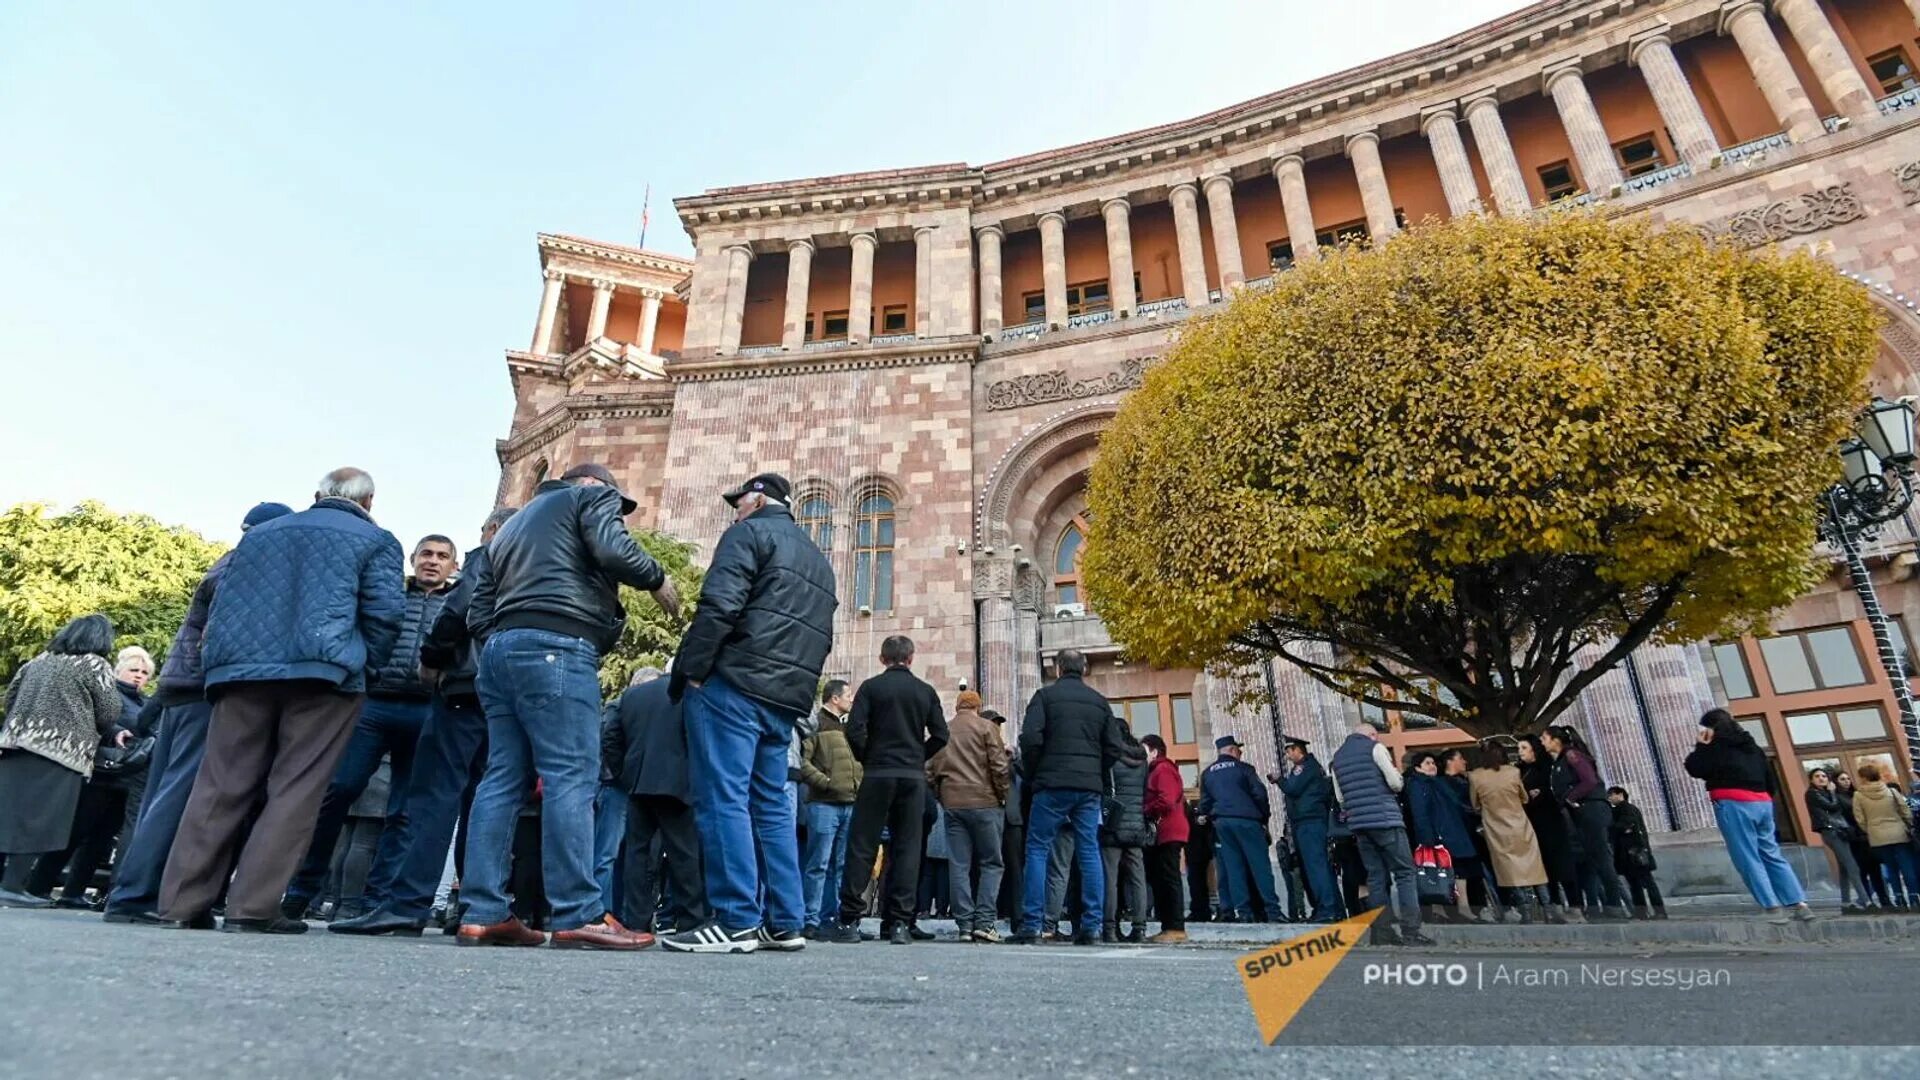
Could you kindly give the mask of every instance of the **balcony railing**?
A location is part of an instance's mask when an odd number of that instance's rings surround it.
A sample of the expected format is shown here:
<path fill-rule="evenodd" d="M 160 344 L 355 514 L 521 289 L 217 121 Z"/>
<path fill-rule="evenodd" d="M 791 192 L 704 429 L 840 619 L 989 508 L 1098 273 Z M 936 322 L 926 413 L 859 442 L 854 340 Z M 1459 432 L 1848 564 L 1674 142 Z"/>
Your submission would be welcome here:
<path fill-rule="evenodd" d="M 1047 325 L 1043 322 L 1033 322 L 1004 328 L 1000 331 L 997 340 L 1002 342 L 1037 339 L 1047 332 Z"/>
<path fill-rule="evenodd" d="M 1568 212 L 1585 207 L 1591 206 L 1601 201 L 1603 196 L 1596 192 L 1586 191 L 1556 199 L 1546 204 L 1546 209 L 1552 212 Z"/>
<path fill-rule="evenodd" d="M 1252 279 L 1248 279 L 1245 283 L 1245 287 L 1249 289 L 1260 290 L 1271 288 L 1275 279 L 1275 275 L 1269 275 L 1264 277 Z"/>
<path fill-rule="evenodd" d="M 1684 178 L 1691 175 L 1691 168 L 1684 161 L 1664 168 L 1629 179 L 1622 186 L 1622 194 L 1631 194 L 1649 189 L 1673 181 Z"/>
<path fill-rule="evenodd" d="M 772 355 L 779 353 L 783 347 L 779 345 L 760 345 L 743 347 L 738 350 L 737 355 L 744 357 L 752 357 Z"/>
<path fill-rule="evenodd" d="M 1134 311 L 1137 316 L 1148 316 L 1166 312 L 1178 311 L 1187 309 L 1187 303 L 1184 297 L 1173 297 L 1139 304 Z"/>
<path fill-rule="evenodd" d="M 1725 164 L 1731 164 L 1757 156 L 1762 156 L 1770 150 L 1783 149 L 1792 145 L 1792 139 L 1784 132 L 1776 132 L 1722 151 L 1722 159 Z"/>
<path fill-rule="evenodd" d="M 1066 326 L 1070 329 L 1101 324 L 1114 320 L 1115 316 L 1111 309 L 1104 309 L 1069 316 Z"/>
<path fill-rule="evenodd" d="M 1832 134 L 1848 126 L 1849 122 L 1845 117 L 1836 115 L 1824 118 L 1822 123 L 1827 133 Z"/>
<path fill-rule="evenodd" d="M 869 342 L 874 346 L 893 344 L 908 343 L 916 340 L 916 334 L 910 333 L 899 333 L 873 336 Z"/>
<path fill-rule="evenodd" d="M 852 344 L 849 338 L 835 338 L 816 341 L 810 341 L 803 344 L 803 350 L 809 352 L 818 352 L 846 348 Z"/>
<path fill-rule="evenodd" d="M 1041 651 L 1050 653 L 1065 649 L 1073 649 L 1090 653 L 1114 652 L 1118 649 L 1104 623 L 1096 614 L 1044 616 L 1039 620 L 1039 635 Z"/>
<path fill-rule="evenodd" d="M 1877 103 L 1879 111 L 1884 115 L 1888 115 L 1911 108 L 1920 107 L 1920 87 L 1907 89 L 1895 94 L 1880 99 Z"/>

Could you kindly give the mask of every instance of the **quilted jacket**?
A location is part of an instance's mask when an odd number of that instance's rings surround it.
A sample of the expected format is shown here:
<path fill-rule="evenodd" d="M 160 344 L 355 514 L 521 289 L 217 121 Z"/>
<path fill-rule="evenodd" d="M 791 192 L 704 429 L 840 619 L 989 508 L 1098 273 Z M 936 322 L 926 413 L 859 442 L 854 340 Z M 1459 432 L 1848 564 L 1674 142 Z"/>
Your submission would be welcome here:
<path fill-rule="evenodd" d="M 172 697 L 197 698 L 204 692 L 202 661 L 203 637 L 213 598 L 232 557 L 231 550 L 219 557 L 205 573 L 195 589 L 185 619 L 177 632 L 158 677 L 159 690 Z"/>
<path fill-rule="evenodd" d="M 369 668 L 368 689 L 371 695 L 425 701 L 435 689 L 421 681 L 418 672 L 422 647 L 447 604 L 453 585 L 448 583 L 431 590 L 408 578 L 403 594 L 404 609 L 399 637 L 385 664 Z"/>
<path fill-rule="evenodd" d="M 365 691 L 367 671 L 386 663 L 394 648 L 402 625 L 404 566 L 401 547 L 393 535 L 376 525 L 365 510 L 349 500 L 326 497 L 304 511 L 269 521 L 248 531 L 237 546 L 211 605 L 202 647 L 205 684 L 210 694 L 225 683 L 317 679 L 352 694 Z"/>

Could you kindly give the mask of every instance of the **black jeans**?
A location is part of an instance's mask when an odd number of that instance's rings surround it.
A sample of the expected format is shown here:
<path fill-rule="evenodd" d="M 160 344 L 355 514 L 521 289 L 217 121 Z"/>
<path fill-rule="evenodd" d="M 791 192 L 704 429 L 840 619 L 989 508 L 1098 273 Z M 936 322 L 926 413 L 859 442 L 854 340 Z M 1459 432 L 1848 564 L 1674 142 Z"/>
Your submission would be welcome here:
<path fill-rule="evenodd" d="M 1353 837 L 1366 872 L 1369 891 L 1368 906 L 1388 909 L 1373 924 L 1376 929 L 1392 929 L 1397 907 L 1400 929 L 1407 933 L 1419 931 L 1421 924 L 1420 904 L 1407 832 L 1404 828 L 1364 829 L 1355 828 Z"/>
<path fill-rule="evenodd" d="M 903 923 L 912 922 L 917 895 L 926 786 L 922 778 L 865 777 L 854 803 L 840 897 L 841 921 L 856 926 L 864 913 L 864 892 L 872 877 L 883 828 L 888 834 L 890 889 L 881 906 L 881 917 Z"/>
<path fill-rule="evenodd" d="M 1147 849 L 1146 871 L 1156 910 L 1163 931 L 1185 931 L 1186 916 L 1182 886 L 1181 859 L 1185 845 L 1182 841 L 1154 845 Z"/>
<path fill-rule="evenodd" d="M 64 875 L 63 898 L 74 899 L 83 897 L 95 874 L 111 854 L 123 824 L 128 800 L 128 790 L 116 784 L 90 781 L 83 787 L 76 809 L 67 848 L 41 856 L 29 879 L 28 891 L 39 896 L 47 896 Z"/>
<path fill-rule="evenodd" d="M 630 796 L 623 840 L 623 876 L 621 921 L 632 930 L 653 930 L 661 893 L 660 857 L 654 854 L 656 842 L 665 857 L 665 879 L 674 911 L 674 929 L 687 930 L 702 924 L 708 917 L 700 840 L 692 807 L 668 796 Z"/>
<path fill-rule="evenodd" d="M 1664 901 L 1653 875 L 1652 871 L 1629 864 L 1622 872 L 1635 908 L 1648 907 L 1655 909 L 1664 909 Z"/>
<path fill-rule="evenodd" d="M 997 911 L 1000 916 L 1008 919 L 1011 926 L 1018 931 L 1024 884 L 1025 826 L 1010 824 L 1004 827 L 1002 842 L 1002 856 L 1003 870 L 997 903 Z"/>
<path fill-rule="evenodd" d="M 1612 817 L 1612 806 L 1603 798 L 1585 800 L 1574 806 L 1571 816 L 1580 842 L 1579 866 L 1586 906 L 1628 908 L 1628 899 L 1614 870 L 1615 864 L 1609 833 Z"/>

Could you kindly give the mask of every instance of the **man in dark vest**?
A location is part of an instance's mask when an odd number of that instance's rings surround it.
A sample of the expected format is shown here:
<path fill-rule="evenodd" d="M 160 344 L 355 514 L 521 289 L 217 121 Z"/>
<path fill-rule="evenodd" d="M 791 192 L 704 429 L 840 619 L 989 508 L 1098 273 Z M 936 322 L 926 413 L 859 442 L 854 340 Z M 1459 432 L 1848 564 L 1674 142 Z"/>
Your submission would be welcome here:
<path fill-rule="evenodd" d="M 1335 752 L 1331 761 L 1334 792 L 1341 805 L 1344 819 L 1351 830 L 1366 872 L 1370 905 L 1387 907 L 1390 888 L 1399 913 L 1399 925 L 1396 930 L 1392 906 L 1373 925 L 1374 942 L 1382 944 L 1431 945 L 1436 943 L 1420 931 L 1420 912 L 1413 865 L 1404 818 L 1395 795 L 1405 782 L 1385 746 L 1377 742 L 1377 733 L 1371 725 L 1362 721 Z"/>
<path fill-rule="evenodd" d="M 1324 769 L 1311 752 L 1305 739 L 1288 738 L 1285 745 L 1286 764 L 1281 771 L 1269 778 L 1281 789 L 1291 832 L 1312 906 L 1311 920 L 1317 922 L 1338 921 L 1341 909 L 1328 846 L 1333 797 L 1332 785 Z"/>

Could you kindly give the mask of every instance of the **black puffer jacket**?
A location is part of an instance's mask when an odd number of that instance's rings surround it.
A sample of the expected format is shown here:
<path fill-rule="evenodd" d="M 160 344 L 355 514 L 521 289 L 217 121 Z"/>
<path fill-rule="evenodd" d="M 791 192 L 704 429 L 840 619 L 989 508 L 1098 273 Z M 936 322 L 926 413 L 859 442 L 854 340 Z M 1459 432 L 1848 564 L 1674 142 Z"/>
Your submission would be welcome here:
<path fill-rule="evenodd" d="M 421 665 L 440 672 L 438 691 L 447 699 L 472 699 L 476 697 L 477 643 L 467 625 L 467 619 L 478 578 L 488 565 L 488 551 L 484 545 L 468 551 L 462 563 L 463 571 L 451 589 L 446 591 L 440 612 L 421 641 L 417 656 Z"/>
<path fill-rule="evenodd" d="M 1104 846 L 1133 847 L 1144 846 L 1148 839 L 1148 825 L 1145 817 L 1144 806 L 1148 768 L 1144 751 L 1116 717 L 1112 723 L 1118 728 L 1129 754 L 1110 768 L 1111 790 L 1103 805 L 1101 840 Z"/>
<path fill-rule="evenodd" d="M 1077 676 L 1067 675 L 1036 692 L 1029 702 L 1020 734 L 1021 760 L 1030 785 L 1035 791 L 1053 789 L 1106 792 L 1108 770 L 1126 756 L 1126 746 L 1108 701 Z"/>
<path fill-rule="evenodd" d="M 728 528 L 719 541 L 702 585 L 700 600 L 673 665 L 672 693 L 677 701 L 686 682 L 702 682 L 716 674 L 746 696 L 801 718 L 811 712 L 823 664 L 832 646 L 832 619 L 837 603 L 833 570 L 820 550 L 782 506 L 768 505 Z"/>
<path fill-rule="evenodd" d="M 215 560 L 195 588 L 187 613 L 174 639 L 158 677 L 158 695 L 172 702 L 196 699 L 204 695 L 204 679 L 201 661 L 202 642 L 209 613 L 218 585 L 234 555 L 230 550 Z"/>
<path fill-rule="evenodd" d="M 477 581 L 468 613 L 468 626 L 477 639 L 505 629 L 538 629 L 585 639 L 603 653 L 617 643 L 626 621 L 618 593 L 620 583 L 649 592 L 663 584 L 665 572 L 632 538 L 619 514 L 620 494 L 608 486 L 576 486 L 558 480 L 541 483 L 532 501 L 503 525 L 490 544 L 490 556 Z"/>
<path fill-rule="evenodd" d="M 368 690 L 369 696 L 421 700 L 430 697 L 433 689 L 421 681 L 418 674 L 421 646 L 445 607 L 452 586 L 444 583 L 430 591 L 409 577 L 403 597 L 404 611 L 400 635 L 386 663 L 368 674 Z"/>

